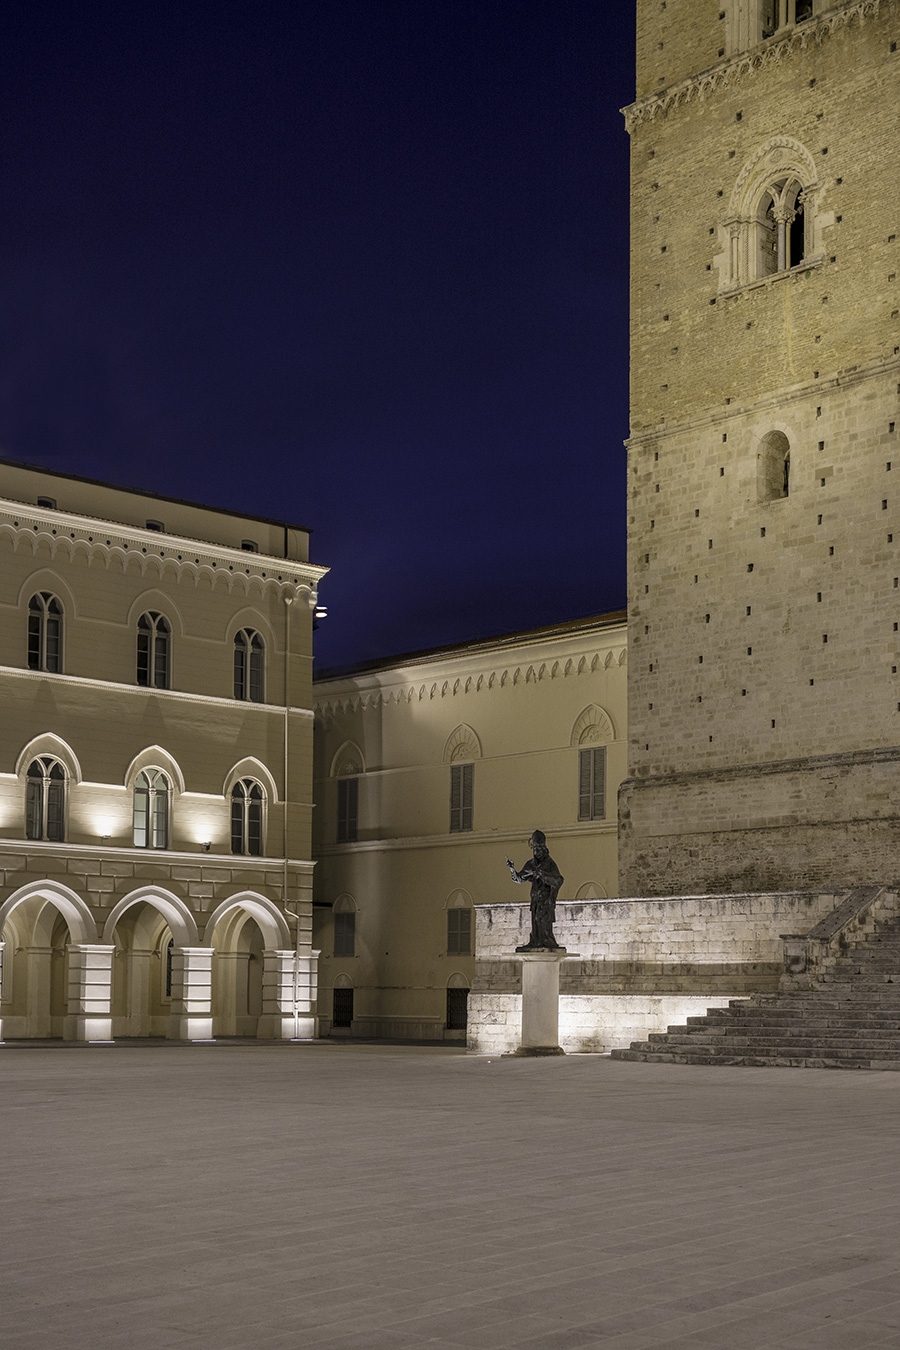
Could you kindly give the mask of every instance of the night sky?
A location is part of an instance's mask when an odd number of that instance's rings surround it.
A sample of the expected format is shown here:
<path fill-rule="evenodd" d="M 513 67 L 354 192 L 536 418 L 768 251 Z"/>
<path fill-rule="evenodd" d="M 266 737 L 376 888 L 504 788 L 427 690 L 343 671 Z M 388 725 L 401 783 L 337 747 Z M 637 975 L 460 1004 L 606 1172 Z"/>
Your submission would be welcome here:
<path fill-rule="evenodd" d="M 5 12 L 2 64 L 0 456 L 312 527 L 312 561 L 332 567 L 319 592 L 330 613 L 317 631 L 317 669 L 599 613 L 625 605 L 624 439 L 627 434 L 627 138 L 619 109 L 633 99 L 633 7 L 596 0 L 281 0 L 74 5 L 30 0 Z"/>

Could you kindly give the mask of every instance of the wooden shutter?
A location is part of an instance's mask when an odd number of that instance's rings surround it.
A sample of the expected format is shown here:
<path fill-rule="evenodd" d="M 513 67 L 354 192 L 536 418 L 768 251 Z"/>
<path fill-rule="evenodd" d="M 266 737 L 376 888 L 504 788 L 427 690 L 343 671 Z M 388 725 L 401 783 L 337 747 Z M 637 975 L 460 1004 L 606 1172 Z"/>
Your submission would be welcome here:
<path fill-rule="evenodd" d="M 473 827 L 473 814 L 474 764 L 451 765 L 450 831 L 455 832 L 471 831 Z"/>

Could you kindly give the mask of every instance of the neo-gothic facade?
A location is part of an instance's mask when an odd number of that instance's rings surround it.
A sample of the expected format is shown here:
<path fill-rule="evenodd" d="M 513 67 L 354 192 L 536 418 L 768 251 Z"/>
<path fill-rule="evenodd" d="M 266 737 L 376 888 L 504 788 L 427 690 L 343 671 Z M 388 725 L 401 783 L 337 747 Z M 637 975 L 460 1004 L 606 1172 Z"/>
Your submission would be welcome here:
<path fill-rule="evenodd" d="M 311 706 L 311 628 L 320 568 L 308 563 L 308 533 L 298 528 L 126 490 L 0 461 L 0 938 L 3 1030 L 6 1036 L 105 1040 L 114 1035 L 199 1039 L 232 1034 L 284 1038 L 315 1035 L 316 961 L 312 946 L 311 777 L 313 721 Z"/>
<path fill-rule="evenodd" d="M 506 901 L 527 912 L 528 888 L 513 884 L 504 861 L 508 854 L 519 867 L 530 856 L 528 840 L 535 827 L 543 830 L 565 879 L 561 899 L 593 900 L 617 894 L 616 793 L 626 767 L 626 640 L 624 613 L 396 659 L 315 681 L 315 922 L 312 942 L 319 957 L 319 1017 L 323 1033 L 461 1040 L 465 1037 L 469 990 L 479 988 L 475 955 L 475 906 Z"/>
<path fill-rule="evenodd" d="M 625 111 L 632 142 L 632 394 L 629 454 L 629 776 L 621 797 L 620 862 L 623 893 L 639 895 L 775 890 L 882 881 L 900 874 L 898 776 L 900 753 L 900 203 L 896 176 L 897 109 L 900 104 L 900 10 L 894 0 L 810 0 L 639 0 L 637 101 Z"/>

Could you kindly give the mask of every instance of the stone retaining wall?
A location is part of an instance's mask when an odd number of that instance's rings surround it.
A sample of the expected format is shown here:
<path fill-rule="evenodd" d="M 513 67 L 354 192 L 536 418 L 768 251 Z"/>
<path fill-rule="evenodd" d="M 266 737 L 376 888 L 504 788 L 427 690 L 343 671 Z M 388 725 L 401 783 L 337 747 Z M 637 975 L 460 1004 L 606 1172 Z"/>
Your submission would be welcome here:
<path fill-rule="evenodd" d="M 848 892 L 823 890 L 756 894 L 559 902 L 555 930 L 558 940 L 574 955 L 562 965 L 560 984 L 560 1045 L 569 1052 L 599 1052 L 622 1046 L 734 998 L 778 990 L 784 967 L 781 934 L 807 933 L 842 903 Z M 517 1048 L 521 1023 L 521 964 L 513 957 L 515 947 L 527 941 L 530 925 L 528 904 L 476 905 L 476 970 L 468 1007 L 468 1042 L 471 1052 L 502 1054 Z"/>

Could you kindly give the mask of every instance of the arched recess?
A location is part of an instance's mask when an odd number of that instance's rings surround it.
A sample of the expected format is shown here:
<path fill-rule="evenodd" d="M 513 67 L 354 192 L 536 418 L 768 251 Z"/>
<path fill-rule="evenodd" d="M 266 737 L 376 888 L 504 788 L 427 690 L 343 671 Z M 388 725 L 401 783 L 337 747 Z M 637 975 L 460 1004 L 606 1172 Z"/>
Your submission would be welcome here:
<path fill-rule="evenodd" d="M 141 616 L 148 611 L 161 613 L 169 622 L 176 637 L 182 637 L 184 632 L 184 624 L 182 615 L 172 599 L 166 593 L 154 588 L 148 588 L 135 599 L 128 610 L 127 623 L 129 630 L 135 629 Z"/>
<path fill-rule="evenodd" d="M 60 883 L 48 880 L 27 883 L 14 892 L 0 907 L 0 935 L 8 917 L 18 906 L 31 899 L 39 899 L 54 905 L 66 921 L 73 942 L 77 944 L 98 942 L 96 923 L 85 901 L 72 890 Z"/>
<path fill-rule="evenodd" d="M 365 771 L 365 759 L 359 746 L 351 740 L 347 740 L 338 749 L 332 759 L 330 770 L 330 777 L 336 778 L 362 775 Z"/>
<path fill-rule="evenodd" d="M 167 775 L 176 794 L 180 796 L 185 790 L 185 781 L 181 768 L 173 756 L 159 745 L 152 745 L 139 752 L 128 767 L 125 777 L 125 786 L 130 790 L 134 789 L 135 781 L 139 773 L 146 768 L 154 768 L 162 770 Z"/>
<path fill-rule="evenodd" d="M 573 726 L 570 741 L 572 747 L 608 744 L 616 739 L 615 730 L 610 716 L 600 705 L 590 704 L 580 713 Z"/>
<path fill-rule="evenodd" d="M 472 728 L 466 724 L 460 724 L 449 736 L 444 748 L 443 762 L 447 764 L 477 760 L 482 757 L 482 748 L 478 737 Z"/>
<path fill-rule="evenodd" d="M 102 941 L 108 944 L 114 943 L 116 926 L 123 915 L 134 906 L 141 903 L 149 904 L 163 916 L 171 931 L 177 947 L 201 946 L 196 922 L 189 909 L 181 899 L 160 887 L 144 886 L 130 893 L 117 902 L 104 925 Z"/>
<path fill-rule="evenodd" d="M 454 972 L 448 979 L 446 987 L 449 989 L 463 989 L 468 990 L 470 986 L 469 980 L 462 972 Z"/>
<path fill-rule="evenodd" d="M 446 909 L 457 908 L 471 908 L 473 905 L 473 899 L 470 893 L 464 888 L 456 888 L 449 893 L 444 906 Z"/>
<path fill-rule="evenodd" d="M 340 973 L 335 977 L 332 988 L 337 989 L 352 989 L 353 987 L 352 981 L 349 976 L 343 973 Z"/>
<path fill-rule="evenodd" d="M 22 750 L 17 758 L 15 770 L 17 777 L 24 778 L 29 766 L 35 758 L 42 756 L 51 756 L 59 760 L 65 768 L 71 783 L 79 783 L 82 779 L 82 773 L 79 761 L 74 751 L 68 743 L 53 733 L 47 732 L 33 738 Z"/>
<path fill-rule="evenodd" d="M 239 780 L 246 778 L 254 779 L 262 783 L 265 788 L 270 805 L 278 801 L 278 792 L 275 780 L 267 766 L 256 757 L 248 756 L 241 760 L 233 766 L 226 777 L 223 787 L 223 797 L 227 802 L 235 785 Z"/>
<path fill-rule="evenodd" d="M 600 883 L 593 881 L 588 881 L 580 886 L 575 893 L 575 899 L 585 901 L 596 900 L 600 900 L 608 898 L 607 891 Z"/>
<path fill-rule="evenodd" d="M 201 945 L 212 946 L 216 927 L 227 916 L 236 910 L 243 910 L 255 919 L 263 935 L 266 948 L 285 950 L 293 946 L 287 923 L 283 915 L 271 901 L 252 892 L 245 891 L 226 899 L 209 915 Z"/>
<path fill-rule="evenodd" d="M 759 503 L 788 498 L 790 490 L 791 454 L 791 442 L 783 429 L 775 428 L 766 432 L 763 436 L 754 438 L 755 442 L 757 462 L 757 494 Z"/>
<path fill-rule="evenodd" d="M 720 290 L 738 287 L 796 266 L 802 260 L 805 264 L 820 261 L 824 253 L 823 229 L 833 222 L 833 214 L 823 215 L 819 208 L 824 184 L 818 180 L 815 160 L 803 144 L 791 136 L 781 135 L 768 138 L 744 164 L 735 182 L 729 202 L 728 215 L 720 233 L 724 250 L 715 260 L 720 272 Z"/>
<path fill-rule="evenodd" d="M 224 640 L 229 650 L 233 646 L 236 635 L 243 629 L 256 630 L 261 636 L 266 648 L 270 653 L 282 650 L 283 642 L 263 612 L 250 606 L 245 606 L 231 616 L 224 633 Z"/>
<path fill-rule="evenodd" d="M 49 568 L 41 568 L 30 575 L 18 590 L 17 605 L 22 610 L 26 609 L 31 598 L 36 592 L 49 591 L 57 596 L 64 609 L 64 621 L 71 621 L 77 617 L 77 608 L 74 594 L 61 575 Z"/>

